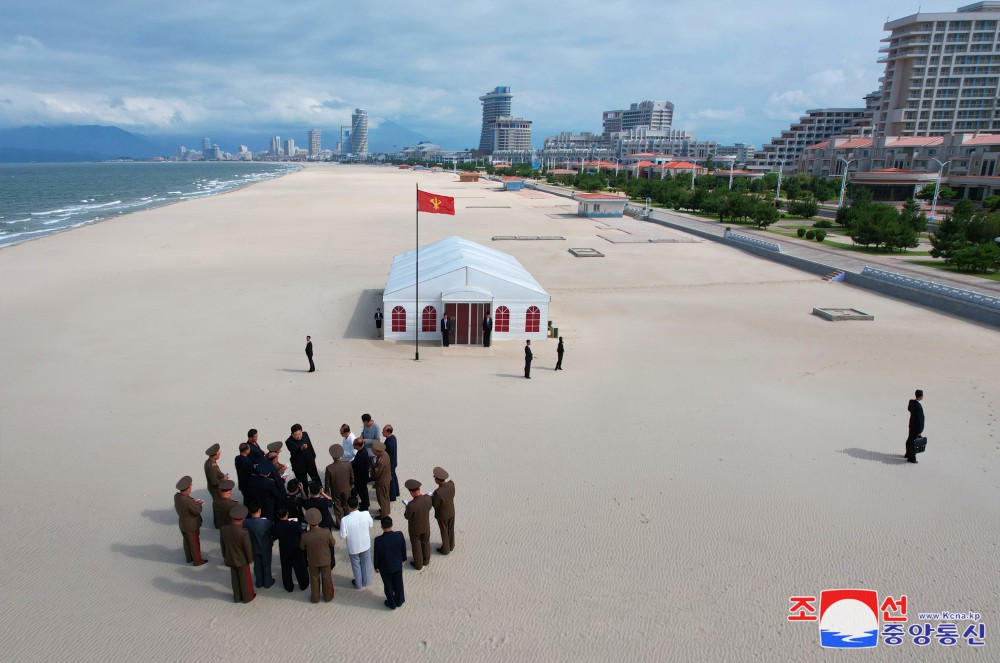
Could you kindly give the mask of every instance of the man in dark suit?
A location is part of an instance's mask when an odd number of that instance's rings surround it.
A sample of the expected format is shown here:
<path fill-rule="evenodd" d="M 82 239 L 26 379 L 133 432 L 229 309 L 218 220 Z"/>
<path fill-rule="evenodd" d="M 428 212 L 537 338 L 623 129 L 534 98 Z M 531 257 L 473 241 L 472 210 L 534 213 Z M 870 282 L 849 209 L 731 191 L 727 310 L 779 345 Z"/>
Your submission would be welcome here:
<path fill-rule="evenodd" d="M 399 485 L 396 473 L 398 458 L 397 438 L 393 433 L 393 427 L 390 425 L 385 425 L 382 432 L 387 455 L 389 455 L 391 472 L 390 490 L 389 495 L 390 501 L 395 501 L 399 494 Z"/>
<path fill-rule="evenodd" d="M 525 353 L 524 376 L 526 379 L 530 379 L 530 373 L 531 363 L 533 359 L 533 355 L 532 351 L 530 347 L 530 340 L 526 340 Z"/>
<path fill-rule="evenodd" d="M 270 464 L 265 461 L 257 466 L 255 474 L 251 476 L 248 491 L 244 496 L 247 503 L 252 502 L 260 506 L 264 516 L 273 522 L 276 506 L 284 504 L 284 495 L 275 485 L 270 476 L 272 470 Z"/>
<path fill-rule="evenodd" d="M 249 458 L 256 464 L 257 460 L 267 457 L 265 453 L 259 446 L 258 441 L 258 431 L 255 429 L 249 429 L 247 436 L 247 443 L 250 448 Z"/>
<path fill-rule="evenodd" d="M 442 337 L 442 343 L 444 347 L 449 347 L 451 330 L 452 330 L 452 322 L 448 314 L 446 313 L 441 320 L 440 325 L 440 329 Z"/>
<path fill-rule="evenodd" d="M 368 484 L 370 480 L 372 466 L 370 457 L 364 447 L 364 440 L 361 438 L 356 438 L 353 443 L 355 454 L 354 458 L 351 462 L 354 479 L 354 488 L 351 494 L 359 498 L 359 508 L 364 511 L 368 511 L 370 507 L 370 502 Z"/>
<path fill-rule="evenodd" d="M 300 522 L 289 520 L 289 510 L 283 507 L 277 510 L 274 526 L 274 535 L 279 544 L 279 552 L 283 586 L 288 593 L 294 590 L 293 573 L 301 591 L 309 587 L 309 573 L 304 554 L 300 548 L 301 528 Z"/>
<path fill-rule="evenodd" d="M 244 502 L 249 485 L 249 479 L 254 470 L 254 462 L 249 458 L 250 450 L 250 445 L 247 443 L 241 443 L 239 448 L 240 454 L 236 457 L 234 462 L 237 478 L 237 484 L 241 493 L 244 497 Z"/>
<path fill-rule="evenodd" d="M 491 335 L 493 327 L 493 322 L 491 314 L 488 311 L 482 322 L 483 338 L 483 343 L 484 347 L 490 347 L 491 343 Z"/>
<path fill-rule="evenodd" d="M 261 588 L 269 588 L 275 584 L 271 571 L 273 544 L 273 521 L 262 516 L 260 505 L 250 505 L 248 509 L 250 517 L 244 521 L 243 526 L 250 534 L 253 557 L 253 563 L 256 587 Z"/>
<path fill-rule="evenodd" d="M 392 530 L 392 518 L 383 516 L 381 523 L 383 534 L 375 538 L 373 544 L 373 567 L 376 573 L 381 575 L 386 596 L 385 605 L 391 609 L 395 609 L 405 603 L 402 568 L 406 560 L 406 544 L 404 534 Z"/>
<path fill-rule="evenodd" d="M 307 335 L 307 343 L 305 349 L 305 353 L 309 362 L 309 372 L 315 372 L 315 367 L 313 359 L 313 349 L 311 339 L 311 337 Z"/>
<path fill-rule="evenodd" d="M 291 435 L 285 442 L 285 447 L 289 450 L 291 466 L 295 476 L 302 485 L 308 485 L 310 478 L 315 482 L 322 483 L 315 461 L 316 453 L 307 432 L 305 432 L 300 424 L 294 424 L 291 428 Z"/>
<path fill-rule="evenodd" d="M 564 350 L 563 338 L 560 335 L 557 347 L 557 362 L 556 366 L 554 370 L 563 370 L 561 365 L 563 360 Z"/>
<path fill-rule="evenodd" d="M 908 462 L 917 464 L 914 440 L 922 434 L 924 427 L 924 414 L 921 402 L 923 397 L 923 391 L 919 389 L 915 391 L 915 398 L 910 400 L 908 404 L 909 417 L 908 430 L 908 434 L 905 447 L 905 456 Z"/>

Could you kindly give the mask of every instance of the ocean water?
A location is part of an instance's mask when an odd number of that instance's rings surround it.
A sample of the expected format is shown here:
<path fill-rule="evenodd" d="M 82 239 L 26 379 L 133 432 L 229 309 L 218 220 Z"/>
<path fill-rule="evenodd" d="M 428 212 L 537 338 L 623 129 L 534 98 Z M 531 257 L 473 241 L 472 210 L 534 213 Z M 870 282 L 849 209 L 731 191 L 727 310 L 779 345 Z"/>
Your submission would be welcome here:
<path fill-rule="evenodd" d="M 105 163 L 33 164 L 0 164 L 0 248 L 56 232 L 85 225 L 116 216 L 186 200 L 221 193 L 286 174 L 299 168 L 292 164 L 241 162 L 111 162 Z"/>

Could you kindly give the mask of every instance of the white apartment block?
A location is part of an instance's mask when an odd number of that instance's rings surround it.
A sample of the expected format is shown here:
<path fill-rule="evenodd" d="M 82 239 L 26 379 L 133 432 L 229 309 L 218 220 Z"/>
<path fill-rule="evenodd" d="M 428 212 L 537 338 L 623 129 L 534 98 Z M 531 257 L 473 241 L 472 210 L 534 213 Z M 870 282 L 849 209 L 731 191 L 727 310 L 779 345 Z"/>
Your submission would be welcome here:
<path fill-rule="evenodd" d="M 630 104 L 629 109 L 607 111 L 603 112 L 603 133 L 607 136 L 615 133 L 629 130 L 644 126 L 652 130 L 660 130 L 669 129 L 672 125 L 674 104 L 668 101 L 653 101 L 646 100 Z"/>
<path fill-rule="evenodd" d="M 847 133 L 852 129 L 860 129 L 871 124 L 871 112 L 862 108 L 827 108 L 809 110 L 778 137 L 773 138 L 770 144 L 764 146 L 755 154 L 752 165 L 759 168 L 765 167 L 769 170 L 776 169 L 783 162 L 786 167 L 796 163 L 805 148 L 816 144 L 836 135 Z"/>
<path fill-rule="evenodd" d="M 919 13 L 885 23 L 884 29 L 890 33 L 880 51 L 884 56 L 878 61 L 885 64 L 881 94 L 875 118 L 876 132 L 881 135 L 904 136 L 939 136 L 951 133 L 1000 131 L 1000 105 L 997 98 L 1000 79 L 1000 44 L 998 40 L 998 23 L 1000 19 L 1000 2 L 978 2 L 949 13 Z"/>

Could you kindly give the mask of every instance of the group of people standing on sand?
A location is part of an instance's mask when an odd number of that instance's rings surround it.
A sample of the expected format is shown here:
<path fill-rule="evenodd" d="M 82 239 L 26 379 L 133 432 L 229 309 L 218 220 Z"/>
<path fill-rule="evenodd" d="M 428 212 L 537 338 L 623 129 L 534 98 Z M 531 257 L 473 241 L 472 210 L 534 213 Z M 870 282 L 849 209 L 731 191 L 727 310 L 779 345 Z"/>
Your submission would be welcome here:
<path fill-rule="evenodd" d="M 382 577 L 386 606 L 393 610 L 404 604 L 403 569 L 407 556 L 404 534 L 393 529 L 392 504 L 400 496 L 396 474 L 398 443 L 391 424 L 380 429 L 369 414 L 363 414 L 361 437 L 356 437 L 346 423 L 341 426 L 341 440 L 328 448 L 332 460 L 321 478 L 316 462 L 317 455 L 307 432 L 298 423 L 292 426 L 289 438 L 266 445 L 266 452 L 258 445 L 258 430 L 250 429 L 234 460 L 236 482 L 219 468 L 220 444 L 214 444 L 206 450 L 205 476 L 212 503 L 213 523 L 220 535 L 220 546 L 224 564 L 230 568 L 234 601 L 248 603 L 256 597 L 256 589 L 267 589 L 276 583 L 271 574 L 273 543 L 278 541 L 283 588 L 292 593 L 296 580 L 301 591 L 311 587 L 311 602 L 333 600 L 332 568 L 336 565 L 334 550 L 337 537 L 345 541 L 352 569 L 354 588 L 368 587 L 373 571 Z M 418 571 L 430 563 L 430 517 L 432 509 L 441 534 L 440 554 L 446 555 L 455 549 L 454 509 L 455 485 L 442 467 L 431 470 L 435 488 L 424 494 L 422 482 L 412 478 L 403 483 L 410 497 L 402 500 L 411 547 L 411 566 Z M 191 497 L 193 478 L 184 475 L 176 484 L 175 504 L 187 563 L 199 566 L 208 562 L 200 550 L 203 501 Z M 369 484 L 374 482 L 379 514 L 370 513 Z M 287 480 L 287 468 L 279 456 L 287 448 L 294 477 Z M 371 540 L 374 518 L 378 518 L 383 533 Z M 237 486 L 244 503 L 232 498 Z"/>

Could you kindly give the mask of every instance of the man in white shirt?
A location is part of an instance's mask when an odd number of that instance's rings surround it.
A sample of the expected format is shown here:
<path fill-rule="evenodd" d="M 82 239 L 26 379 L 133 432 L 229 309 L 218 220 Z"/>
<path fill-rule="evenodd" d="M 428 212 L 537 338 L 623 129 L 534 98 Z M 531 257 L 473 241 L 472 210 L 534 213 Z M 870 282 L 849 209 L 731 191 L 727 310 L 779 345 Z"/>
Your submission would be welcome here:
<path fill-rule="evenodd" d="M 342 444 L 344 451 L 342 458 L 342 460 L 349 463 L 354 459 L 355 451 L 353 443 L 356 437 L 351 431 L 350 426 L 345 423 L 340 427 L 340 432 L 342 436 Z"/>
<path fill-rule="evenodd" d="M 349 512 L 342 518 L 340 526 L 340 538 L 346 540 L 354 578 L 351 583 L 359 589 L 370 584 L 373 567 L 372 563 L 370 530 L 374 524 L 373 519 L 367 511 L 358 511 L 359 499 L 352 496 L 347 501 Z"/>

